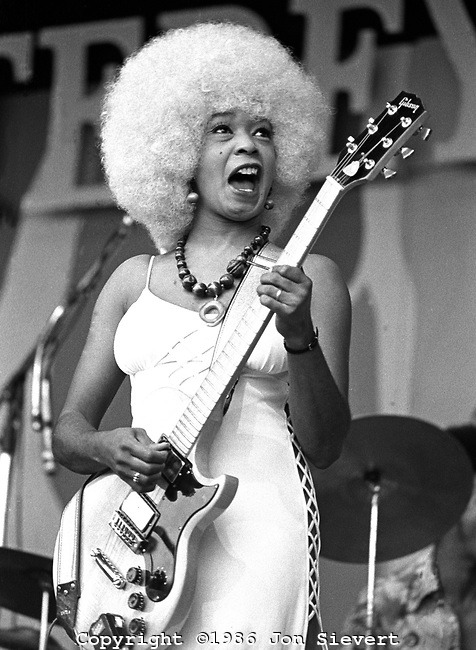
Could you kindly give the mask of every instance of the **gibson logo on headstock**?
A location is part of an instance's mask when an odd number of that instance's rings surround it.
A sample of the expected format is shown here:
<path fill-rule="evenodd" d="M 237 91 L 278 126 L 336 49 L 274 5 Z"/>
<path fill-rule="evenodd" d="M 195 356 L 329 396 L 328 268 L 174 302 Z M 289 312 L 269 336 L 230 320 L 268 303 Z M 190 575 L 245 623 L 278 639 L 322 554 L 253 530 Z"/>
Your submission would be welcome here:
<path fill-rule="evenodd" d="M 421 107 L 417 104 L 415 104 L 410 101 L 408 97 L 404 97 L 399 103 L 399 107 L 402 106 L 406 107 L 413 110 L 413 114 L 414 113 Z"/>

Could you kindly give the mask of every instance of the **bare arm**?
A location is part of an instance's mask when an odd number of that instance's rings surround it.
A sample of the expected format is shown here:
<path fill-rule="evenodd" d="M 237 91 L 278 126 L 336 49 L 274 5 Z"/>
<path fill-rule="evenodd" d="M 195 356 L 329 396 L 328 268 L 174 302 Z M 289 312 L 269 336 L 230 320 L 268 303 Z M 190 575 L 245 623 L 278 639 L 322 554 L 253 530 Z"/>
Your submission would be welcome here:
<path fill-rule="evenodd" d="M 350 414 L 347 399 L 351 312 L 350 300 L 347 288 L 336 265 L 326 258 L 312 255 L 306 261 L 306 274 L 296 267 L 278 266 L 270 273 L 264 274 L 259 291 L 262 300 L 276 315 L 276 325 L 291 350 L 303 350 L 313 340 L 315 327 L 319 330 L 318 342 L 311 350 L 298 354 L 288 353 L 289 382 L 290 386 L 289 403 L 294 430 L 307 457 L 318 467 L 327 467 L 339 457 L 344 439 L 350 424 Z"/>
<path fill-rule="evenodd" d="M 116 270 L 104 287 L 96 303 L 86 344 L 79 362 L 63 409 L 54 432 L 53 447 L 55 456 L 59 462 L 73 471 L 81 473 L 92 473 L 108 467 L 136 489 L 144 491 L 152 489 L 162 469 L 166 454 L 166 446 L 161 443 L 154 444 L 143 429 L 126 427 L 105 431 L 98 430 L 102 418 L 125 376 L 114 361 L 113 344 L 117 326 L 141 282 L 145 282 L 144 260 L 140 258 L 129 260 Z M 131 481 L 135 471 L 141 475 L 140 486 Z"/>

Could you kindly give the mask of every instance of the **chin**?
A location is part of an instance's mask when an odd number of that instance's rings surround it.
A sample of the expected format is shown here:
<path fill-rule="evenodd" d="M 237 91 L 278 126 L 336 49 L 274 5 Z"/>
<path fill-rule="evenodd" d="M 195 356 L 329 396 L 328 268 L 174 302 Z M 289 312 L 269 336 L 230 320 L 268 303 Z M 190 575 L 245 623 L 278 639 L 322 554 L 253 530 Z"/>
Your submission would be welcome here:
<path fill-rule="evenodd" d="M 258 218 L 262 214 L 262 210 L 258 209 L 259 210 L 234 212 L 232 211 L 224 215 L 229 219 L 235 221 L 248 222 Z"/>
<path fill-rule="evenodd" d="M 260 201 L 250 205 L 249 203 L 245 205 L 241 204 L 234 207 L 230 209 L 227 213 L 230 218 L 238 220 L 250 220 L 255 218 L 262 214 L 264 210 L 264 203 Z"/>

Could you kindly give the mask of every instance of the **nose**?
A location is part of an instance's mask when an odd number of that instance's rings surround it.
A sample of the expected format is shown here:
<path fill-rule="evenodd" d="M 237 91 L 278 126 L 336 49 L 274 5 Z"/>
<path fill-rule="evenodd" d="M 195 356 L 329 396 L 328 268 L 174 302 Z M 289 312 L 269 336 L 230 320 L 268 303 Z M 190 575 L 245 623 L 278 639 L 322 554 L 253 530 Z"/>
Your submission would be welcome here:
<path fill-rule="evenodd" d="M 257 149 L 255 141 L 249 133 L 245 131 L 238 131 L 235 136 L 235 154 L 238 155 L 245 153 L 245 154 L 249 154 L 256 153 Z"/>

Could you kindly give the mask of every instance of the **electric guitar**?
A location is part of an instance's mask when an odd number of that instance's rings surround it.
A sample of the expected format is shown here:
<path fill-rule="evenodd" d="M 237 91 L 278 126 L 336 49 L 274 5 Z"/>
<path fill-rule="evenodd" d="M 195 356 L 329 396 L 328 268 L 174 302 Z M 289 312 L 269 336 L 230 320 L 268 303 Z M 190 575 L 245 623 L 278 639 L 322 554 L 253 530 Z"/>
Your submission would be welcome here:
<path fill-rule="evenodd" d="M 213 361 L 205 378 L 168 437 L 171 447 L 160 484 L 150 493 L 138 494 L 113 473 L 109 472 L 91 478 L 66 506 L 62 518 L 54 555 L 54 576 L 58 619 L 71 638 L 82 647 L 93 648 L 97 637 L 114 637 L 116 645 L 130 645 L 133 638 L 143 643 L 159 634 L 179 632 L 188 614 L 193 599 L 197 550 L 202 532 L 232 501 L 238 485 L 237 478 L 225 475 L 211 479 L 202 475 L 194 462 L 194 446 L 198 438 L 211 423 L 213 411 L 230 389 L 270 319 L 272 313 L 255 298 Z M 396 153 L 406 157 L 414 151 L 402 145 L 417 132 L 426 140 L 431 130 L 422 126 L 428 116 L 419 98 L 409 93 L 401 92 L 375 120 L 371 118 L 358 138 L 349 137 L 335 168 L 328 177 L 278 260 L 277 264 L 300 265 L 318 238 L 337 203 L 350 188 L 374 179 L 381 171 L 387 178 L 396 173 L 385 166 Z"/>

